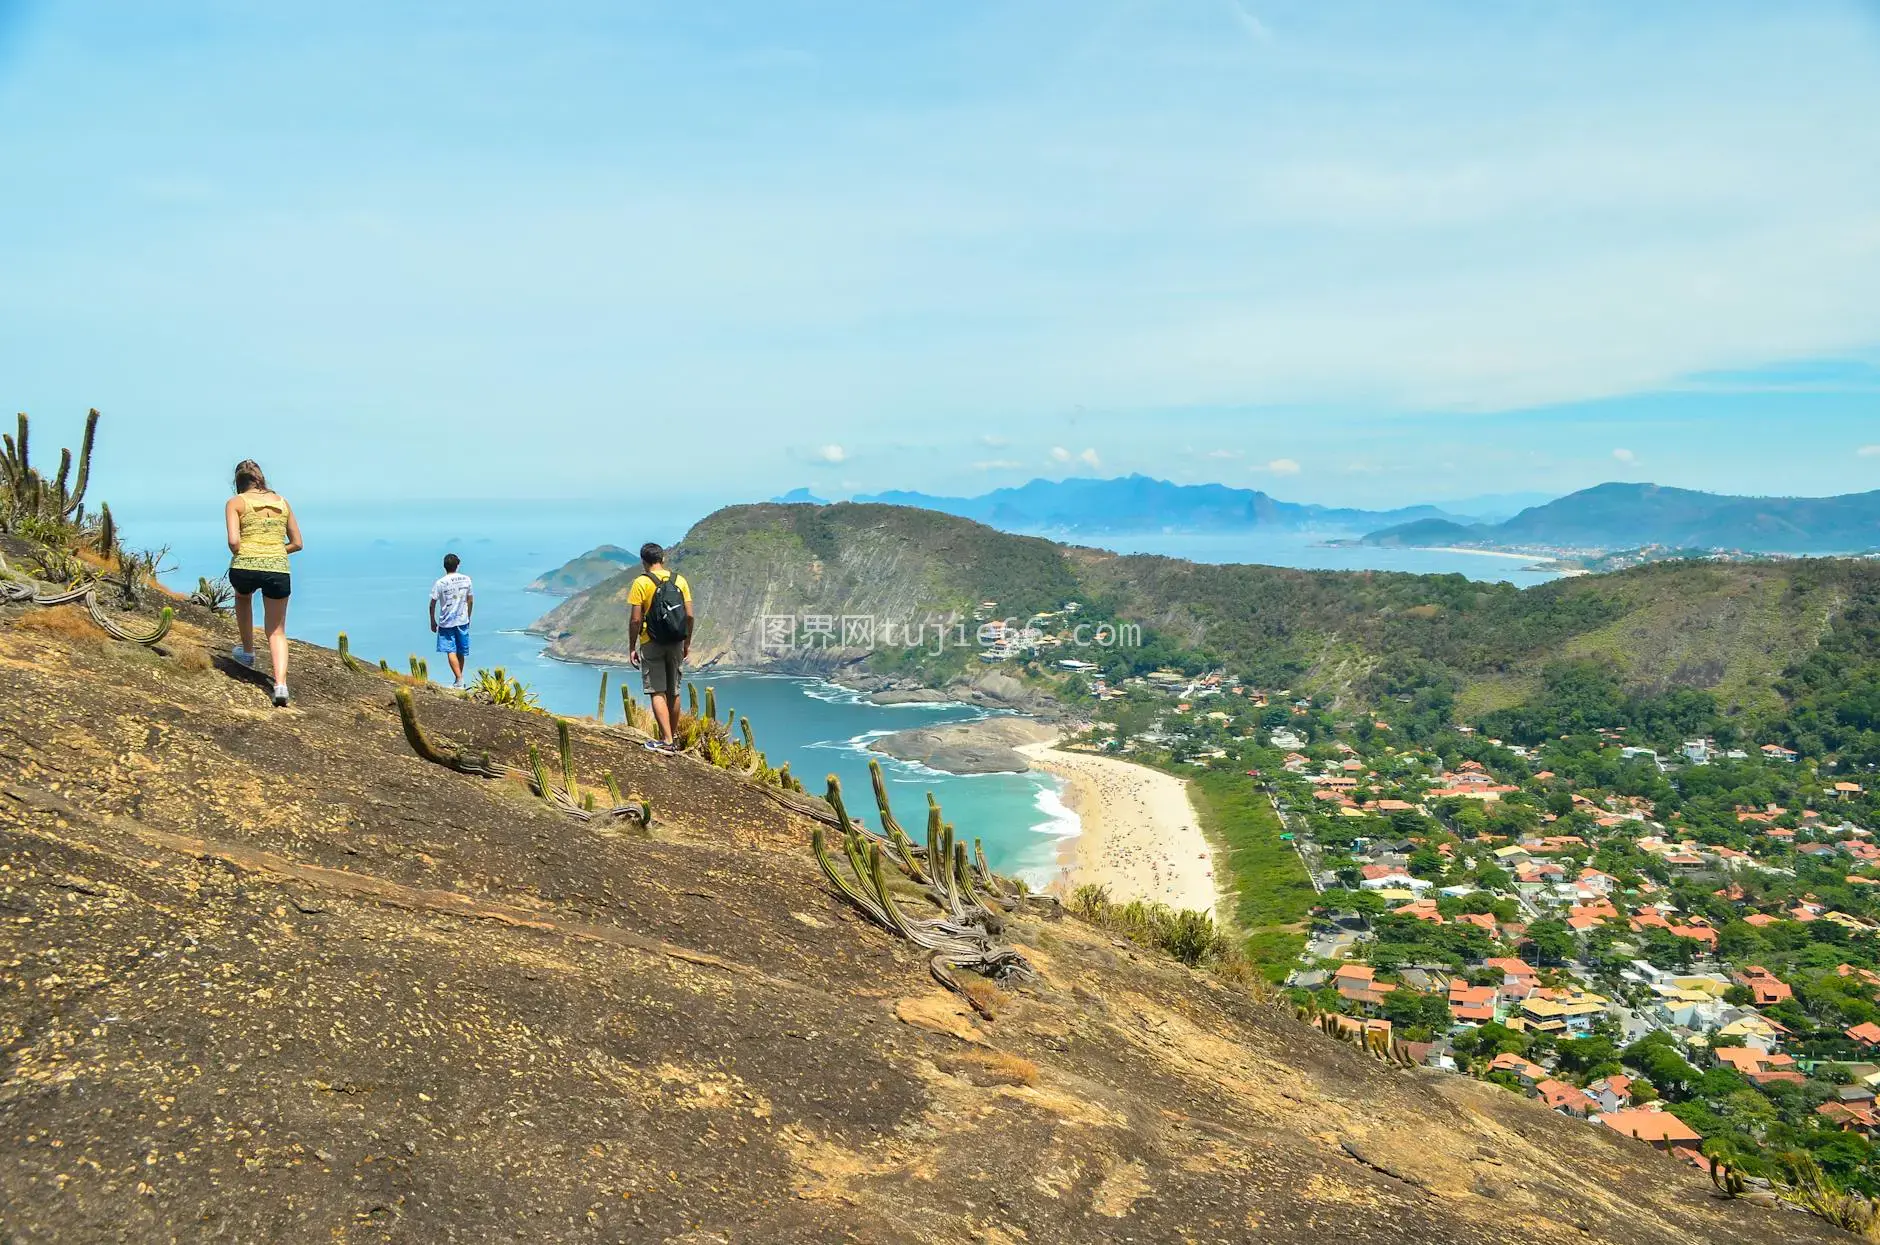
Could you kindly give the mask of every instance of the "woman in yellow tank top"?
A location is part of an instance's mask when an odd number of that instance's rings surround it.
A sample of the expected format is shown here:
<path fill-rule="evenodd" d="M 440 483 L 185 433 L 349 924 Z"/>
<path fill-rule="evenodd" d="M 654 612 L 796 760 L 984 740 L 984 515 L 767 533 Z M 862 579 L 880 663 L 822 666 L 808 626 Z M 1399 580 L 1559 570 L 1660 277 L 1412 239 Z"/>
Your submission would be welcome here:
<path fill-rule="evenodd" d="M 293 509 L 283 497 L 270 490 L 260 466 L 247 459 L 234 468 L 235 495 L 225 505 L 226 535 L 232 556 L 228 578 L 235 595 L 235 612 L 241 639 L 231 656 L 246 666 L 254 665 L 253 596 L 258 591 L 264 598 L 264 628 L 270 651 L 274 682 L 273 699 L 275 706 L 286 706 L 289 696 L 287 684 L 288 650 L 285 625 L 291 582 L 288 556 L 304 547 Z"/>

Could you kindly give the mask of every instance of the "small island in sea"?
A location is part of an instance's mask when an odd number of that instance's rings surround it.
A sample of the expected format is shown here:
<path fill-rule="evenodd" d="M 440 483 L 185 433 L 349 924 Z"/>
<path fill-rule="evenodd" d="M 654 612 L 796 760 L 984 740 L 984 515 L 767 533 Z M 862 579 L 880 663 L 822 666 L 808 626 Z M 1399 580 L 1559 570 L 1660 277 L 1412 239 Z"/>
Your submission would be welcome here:
<path fill-rule="evenodd" d="M 638 564 L 638 554 L 611 544 L 602 544 L 535 578 L 528 586 L 529 591 L 565 597 L 582 592 Z"/>

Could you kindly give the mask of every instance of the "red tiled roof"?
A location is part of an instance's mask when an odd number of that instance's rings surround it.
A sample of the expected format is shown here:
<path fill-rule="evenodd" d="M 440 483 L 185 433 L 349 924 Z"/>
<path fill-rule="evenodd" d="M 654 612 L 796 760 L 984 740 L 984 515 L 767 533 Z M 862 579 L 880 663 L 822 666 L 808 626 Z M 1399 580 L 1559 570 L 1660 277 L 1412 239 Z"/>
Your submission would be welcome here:
<path fill-rule="evenodd" d="M 1622 1134 L 1650 1142 L 1699 1142 L 1703 1137 L 1677 1117 L 1666 1111 L 1638 1108 L 1605 1113 L 1598 1117 L 1598 1122 Z"/>

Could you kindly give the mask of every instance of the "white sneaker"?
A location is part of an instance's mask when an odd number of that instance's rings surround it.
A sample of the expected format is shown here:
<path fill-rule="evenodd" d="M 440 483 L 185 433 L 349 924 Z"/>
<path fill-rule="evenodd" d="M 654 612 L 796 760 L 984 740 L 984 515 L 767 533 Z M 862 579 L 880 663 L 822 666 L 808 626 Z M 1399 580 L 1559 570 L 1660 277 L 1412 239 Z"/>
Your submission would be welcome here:
<path fill-rule="evenodd" d="M 255 661 L 255 653 L 238 645 L 232 648 L 230 655 L 232 660 L 246 667 L 253 668 Z"/>
<path fill-rule="evenodd" d="M 275 707 L 286 707 L 289 702 L 289 690 L 285 684 L 276 683 L 273 690 L 273 703 Z"/>

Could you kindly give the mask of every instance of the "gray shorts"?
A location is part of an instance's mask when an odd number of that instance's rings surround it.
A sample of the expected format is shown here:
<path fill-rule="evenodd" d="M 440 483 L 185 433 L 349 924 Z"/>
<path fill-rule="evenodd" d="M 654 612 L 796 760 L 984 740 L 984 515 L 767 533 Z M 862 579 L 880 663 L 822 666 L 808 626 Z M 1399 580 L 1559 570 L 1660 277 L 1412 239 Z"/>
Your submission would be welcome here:
<path fill-rule="evenodd" d="M 683 645 L 678 643 L 664 643 L 648 640 L 639 645 L 643 690 L 648 694 L 677 694 L 683 677 L 681 669 Z"/>

